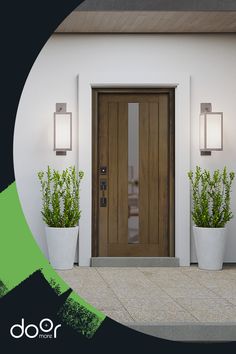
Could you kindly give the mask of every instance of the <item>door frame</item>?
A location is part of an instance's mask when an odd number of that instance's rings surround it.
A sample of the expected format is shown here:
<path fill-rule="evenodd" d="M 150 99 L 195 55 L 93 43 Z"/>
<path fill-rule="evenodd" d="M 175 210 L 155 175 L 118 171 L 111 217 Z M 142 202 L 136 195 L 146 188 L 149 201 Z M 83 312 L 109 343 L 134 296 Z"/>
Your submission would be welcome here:
<path fill-rule="evenodd" d="M 99 94 L 104 93 L 119 93 L 123 94 L 128 93 L 138 94 L 153 93 L 159 94 L 164 93 L 169 95 L 169 111 L 170 125 L 169 144 L 170 148 L 169 155 L 169 184 L 170 196 L 169 203 L 170 207 L 169 212 L 169 228 L 170 232 L 169 237 L 169 257 L 175 257 L 175 87 L 171 86 L 172 87 L 150 87 L 140 88 L 134 87 L 116 88 L 96 87 L 92 88 L 92 257 L 98 257 L 98 245 L 99 239 L 98 229 L 99 189 L 98 157 L 98 106 Z"/>

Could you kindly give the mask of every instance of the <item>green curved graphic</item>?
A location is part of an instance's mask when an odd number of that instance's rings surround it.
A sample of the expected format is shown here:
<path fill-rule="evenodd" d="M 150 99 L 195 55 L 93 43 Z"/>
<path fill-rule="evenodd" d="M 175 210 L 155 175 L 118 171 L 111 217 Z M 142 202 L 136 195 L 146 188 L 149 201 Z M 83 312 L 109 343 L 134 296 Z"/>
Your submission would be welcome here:
<path fill-rule="evenodd" d="M 15 182 L 0 194 L 0 220 L 1 224 L 0 245 L 0 297 L 4 295 L 11 290 L 37 270 L 40 269 L 47 281 L 54 290 L 62 293 L 68 290 L 68 286 L 53 269 L 39 248 L 28 226 L 23 213 L 20 203 L 16 187 Z M 81 307 L 92 314 L 91 319 L 93 328 L 95 332 L 105 318 L 105 315 L 86 302 L 76 293 L 72 292 L 65 305 L 66 313 L 74 310 L 76 315 L 76 308 Z M 76 330 L 76 318 L 69 322 Z M 91 338 L 91 330 L 89 336 Z M 66 320 L 66 315 L 63 316 Z M 69 309 L 70 304 L 72 307 Z"/>

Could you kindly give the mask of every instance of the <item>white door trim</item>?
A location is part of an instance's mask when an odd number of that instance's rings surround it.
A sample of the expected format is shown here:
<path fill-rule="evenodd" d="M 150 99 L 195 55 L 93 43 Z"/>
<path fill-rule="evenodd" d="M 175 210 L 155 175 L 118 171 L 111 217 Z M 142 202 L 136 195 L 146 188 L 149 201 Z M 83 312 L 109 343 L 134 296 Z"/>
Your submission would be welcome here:
<path fill-rule="evenodd" d="M 82 216 L 80 221 L 79 244 L 79 266 L 89 266 L 91 257 L 92 233 L 92 138 L 92 87 L 176 87 L 175 94 L 175 256 L 179 258 L 181 267 L 190 265 L 190 191 L 187 173 L 190 169 L 190 75 L 185 73 L 172 73 L 161 74 L 156 72 L 152 73 L 144 72 L 91 72 L 88 74 L 78 74 L 78 137 L 79 141 L 78 146 L 78 153 L 79 159 L 78 164 L 79 168 L 85 172 L 85 177 L 81 187 L 81 192 L 80 203 L 82 211 Z"/>

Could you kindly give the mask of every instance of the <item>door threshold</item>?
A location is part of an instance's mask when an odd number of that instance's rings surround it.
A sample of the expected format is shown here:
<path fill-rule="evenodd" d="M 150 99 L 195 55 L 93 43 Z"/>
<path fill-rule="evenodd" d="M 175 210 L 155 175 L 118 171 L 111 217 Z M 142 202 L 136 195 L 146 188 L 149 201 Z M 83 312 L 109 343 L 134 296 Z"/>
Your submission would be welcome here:
<path fill-rule="evenodd" d="M 179 267 L 179 258 L 175 257 L 92 257 L 91 260 L 91 267 Z"/>

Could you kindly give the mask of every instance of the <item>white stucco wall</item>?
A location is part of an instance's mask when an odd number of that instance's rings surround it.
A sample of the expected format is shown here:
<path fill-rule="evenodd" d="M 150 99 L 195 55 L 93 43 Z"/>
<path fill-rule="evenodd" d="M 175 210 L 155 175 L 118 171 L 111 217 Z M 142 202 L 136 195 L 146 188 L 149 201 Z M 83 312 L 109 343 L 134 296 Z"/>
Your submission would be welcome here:
<path fill-rule="evenodd" d="M 189 118 L 191 122 L 191 166 L 199 165 L 212 169 L 225 166 L 236 171 L 236 143 L 235 139 L 236 125 L 236 35 L 54 35 L 43 48 L 30 73 L 22 95 L 17 114 L 14 141 L 14 161 L 16 181 L 19 195 L 27 221 L 39 245 L 47 255 L 43 223 L 40 216 L 41 205 L 39 187 L 36 174 L 40 169 L 45 169 L 48 164 L 57 168 L 63 168 L 71 164 L 78 164 L 80 168 L 85 170 L 87 177 L 82 184 L 81 206 L 83 210 L 83 217 L 81 221 L 81 232 L 80 257 L 83 265 L 87 264 L 90 250 L 90 214 L 86 211 L 90 210 L 91 183 L 90 168 L 88 164 L 91 154 L 91 147 L 88 143 L 91 138 L 91 124 L 89 110 L 81 110 L 85 97 L 83 89 L 83 80 L 87 83 L 95 77 L 102 83 L 104 75 L 108 77 L 116 76 L 115 82 L 127 82 L 127 77 L 130 77 L 130 84 L 144 82 L 156 82 L 162 78 L 166 82 L 178 83 L 178 77 L 185 83 L 190 76 L 190 95 L 183 96 L 178 103 L 190 111 Z M 199 135 L 198 127 L 200 102 L 211 102 L 215 111 L 224 111 L 224 152 L 213 152 L 212 157 L 200 157 L 198 143 Z M 73 112 L 73 151 L 68 153 L 66 157 L 57 157 L 52 150 L 53 142 L 53 114 L 56 102 L 67 102 L 68 110 Z M 236 238 L 235 232 L 236 218 L 229 224 L 228 240 L 225 261 L 236 262 Z M 233 212 L 236 216 L 236 185 L 235 183 L 232 199 Z M 179 249 L 189 248 L 188 242 L 183 238 L 182 244 L 178 245 Z M 79 100 L 77 93 L 77 74 L 80 78 Z M 186 128 L 180 126 L 184 135 L 186 135 Z M 192 262 L 196 258 L 192 249 Z"/>

